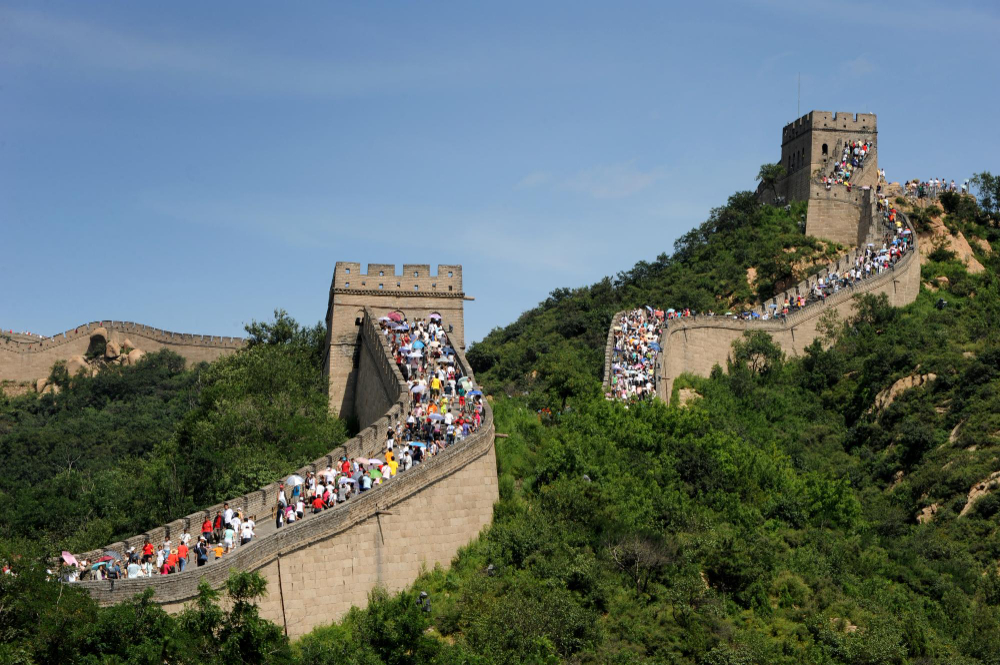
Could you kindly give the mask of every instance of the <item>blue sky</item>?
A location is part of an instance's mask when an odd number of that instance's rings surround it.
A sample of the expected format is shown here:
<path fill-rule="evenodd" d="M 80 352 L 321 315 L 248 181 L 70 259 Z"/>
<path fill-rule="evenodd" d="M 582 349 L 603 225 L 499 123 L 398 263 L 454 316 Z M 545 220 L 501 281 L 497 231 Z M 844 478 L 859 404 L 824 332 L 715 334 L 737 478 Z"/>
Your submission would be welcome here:
<path fill-rule="evenodd" d="M 801 109 L 878 112 L 881 163 L 890 179 L 941 177 L 963 179 L 975 171 L 1000 169 L 995 74 L 1000 68 L 1000 9 L 988 2 L 824 3 L 777 0 L 753 2 L 254 3 L 0 2 L 0 260 L 5 278 L 0 293 L 0 327 L 52 334 L 94 319 L 127 319 L 181 332 L 232 335 L 281 306 L 306 324 L 323 318 L 334 261 L 464 264 L 469 341 L 511 321 L 557 287 L 586 285 L 671 249 L 673 241 L 738 189 L 750 189 L 759 164 L 778 159 L 781 127 L 796 117 L 796 80 L 801 72 Z"/>

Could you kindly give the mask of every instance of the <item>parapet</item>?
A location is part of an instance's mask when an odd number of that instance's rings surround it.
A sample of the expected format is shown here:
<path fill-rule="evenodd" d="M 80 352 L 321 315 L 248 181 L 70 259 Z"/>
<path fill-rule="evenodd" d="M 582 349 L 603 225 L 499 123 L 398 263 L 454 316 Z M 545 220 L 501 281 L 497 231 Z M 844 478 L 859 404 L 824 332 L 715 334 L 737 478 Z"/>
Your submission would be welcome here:
<path fill-rule="evenodd" d="M 376 294 L 381 291 L 397 295 L 404 292 L 459 296 L 464 294 L 462 284 L 462 265 L 438 265 L 436 273 L 432 273 L 430 264 L 404 264 L 401 272 L 397 273 L 396 264 L 385 264 L 369 263 L 366 271 L 362 272 L 360 262 L 336 262 L 331 291 L 343 292 L 348 290 Z"/>
<path fill-rule="evenodd" d="M 872 113 L 831 112 L 814 110 L 807 114 L 788 124 L 783 128 L 782 139 L 782 145 L 810 131 L 847 131 L 871 133 L 877 133 L 877 115 Z"/>

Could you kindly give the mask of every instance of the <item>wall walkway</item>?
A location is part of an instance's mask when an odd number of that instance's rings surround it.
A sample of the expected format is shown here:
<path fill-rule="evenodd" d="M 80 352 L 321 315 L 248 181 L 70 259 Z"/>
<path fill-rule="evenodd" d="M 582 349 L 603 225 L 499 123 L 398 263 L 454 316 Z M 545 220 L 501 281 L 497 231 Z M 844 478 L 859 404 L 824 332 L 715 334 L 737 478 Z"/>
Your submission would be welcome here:
<path fill-rule="evenodd" d="M 715 364 L 725 367 L 733 342 L 743 337 L 744 333 L 755 330 L 767 332 L 787 355 L 801 355 L 817 336 L 817 326 L 822 316 L 833 309 L 842 320 L 853 314 L 856 296 L 866 293 L 886 294 L 891 305 L 899 307 L 913 302 L 920 291 L 920 266 L 916 235 L 912 232 L 913 246 L 893 268 L 835 293 L 781 319 L 743 321 L 721 316 L 668 320 L 661 331 L 661 351 L 656 369 L 658 397 L 669 403 L 675 379 L 685 372 L 707 377 Z M 767 305 L 780 303 L 800 294 L 809 294 L 818 281 L 831 273 L 845 271 L 864 248 L 858 247 L 840 258 L 818 274 L 760 304 L 755 310 L 760 314 L 770 311 Z M 866 241 L 879 243 L 888 226 L 882 223 L 870 201 L 859 205 L 862 215 L 862 227 L 867 229 Z M 609 329 L 609 340 L 605 355 L 605 388 L 610 376 L 611 343 L 614 331 Z M 905 215 L 901 215 L 904 225 L 914 231 Z"/>
<path fill-rule="evenodd" d="M 152 587 L 155 601 L 174 613 L 195 599 L 199 582 L 206 579 L 213 588 L 221 588 L 231 569 L 258 571 L 268 580 L 269 595 L 260 605 L 262 616 L 284 627 L 292 638 L 341 617 L 353 605 L 364 606 L 369 591 L 378 584 L 394 591 L 410 585 L 423 569 L 446 564 L 491 521 L 493 505 L 498 498 L 492 410 L 487 402 L 481 430 L 418 466 L 338 506 L 276 530 L 270 517 L 279 490 L 276 482 L 247 495 L 228 500 L 231 507 L 259 517 L 258 538 L 218 561 L 174 575 L 128 580 L 79 582 L 100 604 L 112 604 Z M 378 375 L 361 383 L 376 395 L 392 393 L 388 408 L 356 437 L 297 472 L 320 471 L 341 457 L 371 457 L 383 452 L 386 431 L 409 414 L 410 395 L 371 310 L 366 308 L 361 332 L 362 354 L 370 357 L 362 372 Z M 195 538 L 206 516 L 212 516 L 223 507 L 220 503 L 159 528 L 104 548 L 77 556 L 93 560 L 106 548 L 122 552 L 130 546 L 140 548 L 147 536 L 155 545 L 168 535 L 175 541 L 187 529 Z M 462 350 L 456 349 L 459 364 L 467 375 L 473 375 Z"/>

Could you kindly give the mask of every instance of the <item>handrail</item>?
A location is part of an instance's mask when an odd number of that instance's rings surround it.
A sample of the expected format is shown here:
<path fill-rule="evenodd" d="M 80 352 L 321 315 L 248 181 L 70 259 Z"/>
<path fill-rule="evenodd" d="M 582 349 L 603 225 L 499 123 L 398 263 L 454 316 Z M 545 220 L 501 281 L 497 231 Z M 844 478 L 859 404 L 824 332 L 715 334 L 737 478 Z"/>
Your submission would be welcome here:
<path fill-rule="evenodd" d="M 612 318 L 608 333 L 605 350 L 605 357 L 603 379 L 603 385 L 605 389 L 610 388 L 611 376 L 611 368 L 613 363 L 614 345 L 614 329 L 620 319 L 624 314 L 626 310 L 622 310 L 615 313 Z"/>

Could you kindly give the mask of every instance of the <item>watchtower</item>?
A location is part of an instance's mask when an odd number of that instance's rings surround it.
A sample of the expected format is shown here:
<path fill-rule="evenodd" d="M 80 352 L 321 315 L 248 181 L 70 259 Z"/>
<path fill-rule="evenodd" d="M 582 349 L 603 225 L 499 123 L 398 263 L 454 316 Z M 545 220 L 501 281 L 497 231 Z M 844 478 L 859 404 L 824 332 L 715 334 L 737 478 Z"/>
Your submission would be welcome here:
<path fill-rule="evenodd" d="M 861 204 L 852 193 L 867 186 L 874 190 L 878 182 L 877 137 L 877 114 L 816 111 L 814 110 L 784 127 L 782 133 L 781 162 L 788 174 L 776 184 L 776 194 L 790 201 L 810 200 L 806 229 L 807 234 L 846 244 L 856 244 L 865 231 L 859 230 L 857 209 Z M 851 193 L 843 185 L 826 190 L 821 177 L 831 174 L 835 163 L 840 160 L 846 142 L 874 142 L 877 146 L 869 154 L 862 169 L 856 170 L 851 182 Z"/>
<path fill-rule="evenodd" d="M 360 328 L 366 306 L 379 318 L 395 312 L 411 321 L 439 314 L 453 344 L 464 352 L 464 300 L 473 300 L 464 294 L 462 282 L 462 265 L 439 265 L 436 274 L 432 274 L 430 264 L 405 264 L 399 274 L 394 264 L 368 264 L 366 271 L 362 272 L 360 262 L 337 262 L 330 289 L 326 319 L 328 331 L 324 371 L 327 376 L 330 410 L 343 417 L 353 417 L 356 413 L 357 378 L 361 345 Z"/>

